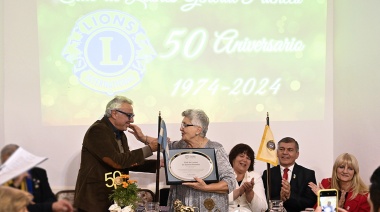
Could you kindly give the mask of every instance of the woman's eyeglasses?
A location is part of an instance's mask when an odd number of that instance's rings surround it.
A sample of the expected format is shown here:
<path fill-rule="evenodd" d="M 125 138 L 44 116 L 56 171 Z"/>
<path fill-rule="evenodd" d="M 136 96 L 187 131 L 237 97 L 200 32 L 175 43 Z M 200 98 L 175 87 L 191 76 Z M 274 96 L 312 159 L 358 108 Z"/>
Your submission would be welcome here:
<path fill-rule="evenodd" d="M 185 128 L 191 126 L 196 126 L 192 124 L 181 123 L 181 128 Z"/>

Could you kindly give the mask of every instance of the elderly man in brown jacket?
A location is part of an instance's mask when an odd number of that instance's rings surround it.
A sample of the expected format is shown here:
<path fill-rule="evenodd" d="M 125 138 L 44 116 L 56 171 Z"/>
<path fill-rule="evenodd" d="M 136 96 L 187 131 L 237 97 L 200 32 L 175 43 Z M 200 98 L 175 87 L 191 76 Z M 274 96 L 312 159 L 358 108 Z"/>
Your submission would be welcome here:
<path fill-rule="evenodd" d="M 75 200 L 74 205 L 79 211 L 100 212 L 108 211 L 109 206 L 113 203 L 108 198 L 113 189 L 113 180 L 115 171 L 119 171 L 124 174 L 128 174 L 129 170 L 140 171 L 155 172 L 155 160 L 152 164 L 144 159 L 152 155 L 152 152 L 157 151 L 157 138 L 155 138 L 144 135 L 139 127 L 133 124 L 134 118 L 132 103 L 131 99 L 121 96 L 117 96 L 107 104 L 105 115 L 102 119 L 95 122 L 87 131 L 83 141 L 81 155 L 81 162 L 75 189 Z M 128 129 L 137 139 L 147 145 L 132 151 L 129 149 L 127 137 L 124 133 Z"/>

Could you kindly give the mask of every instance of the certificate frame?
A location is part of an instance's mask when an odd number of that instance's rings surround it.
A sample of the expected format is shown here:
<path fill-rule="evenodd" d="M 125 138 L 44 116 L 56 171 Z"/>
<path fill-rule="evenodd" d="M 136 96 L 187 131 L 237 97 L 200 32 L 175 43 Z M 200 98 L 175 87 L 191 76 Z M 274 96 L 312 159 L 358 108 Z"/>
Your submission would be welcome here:
<path fill-rule="evenodd" d="M 164 157 L 166 180 L 166 185 L 178 185 L 184 182 L 195 182 L 194 177 L 198 177 L 205 181 L 205 183 L 210 183 L 219 182 L 219 176 L 216 157 L 214 148 L 189 148 L 185 149 L 173 149 L 169 150 L 169 157 L 164 152 Z"/>

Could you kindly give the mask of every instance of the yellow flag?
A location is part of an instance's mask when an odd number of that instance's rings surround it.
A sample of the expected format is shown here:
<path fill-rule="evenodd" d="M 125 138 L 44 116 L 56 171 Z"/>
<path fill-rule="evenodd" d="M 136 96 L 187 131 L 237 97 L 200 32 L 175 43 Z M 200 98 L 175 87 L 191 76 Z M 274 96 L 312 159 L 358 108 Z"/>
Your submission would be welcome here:
<path fill-rule="evenodd" d="M 269 126 L 270 125 L 266 125 L 259 149 L 256 159 L 259 160 L 272 164 L 273 166 L 277 166 L 278 162 L 277 154 L 276 150 L 276 146 L 273 135 Z"/>

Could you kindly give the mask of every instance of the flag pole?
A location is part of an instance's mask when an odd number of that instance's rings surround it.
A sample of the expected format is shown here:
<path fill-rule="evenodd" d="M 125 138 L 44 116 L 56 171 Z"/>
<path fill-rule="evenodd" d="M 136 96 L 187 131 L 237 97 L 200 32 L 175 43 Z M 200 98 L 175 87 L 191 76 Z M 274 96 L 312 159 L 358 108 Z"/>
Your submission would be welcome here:
<path fill-rule="evenodd" d="M 270 170 L 270 163 L 267 162 L 267 183 L 266 181 L 267 185 L 267 192 L 266 197 L 267 195 L 267 201 L 269 207 L 270 194 L 271 188 L 271 180 L 270 175 L 271 177 Z M 269 112 L 267 112 L 266 123 L 269 127 Z"/>
<path fill-rule="evenodd" d="M 160 145 L 158 141 L 159 135 L 160 137 L 161 122 L 162 118 L 161 117 L 161 111 L 159 111 L 158 122 L 158 128 L 157 145 L 157 152 L 156 169 L 156 185 L 155 196 L 154 200 L 155 202 L 159 202 L 159 193 L 160 169 Z"/>

